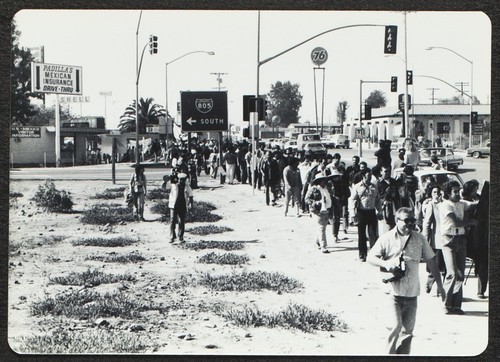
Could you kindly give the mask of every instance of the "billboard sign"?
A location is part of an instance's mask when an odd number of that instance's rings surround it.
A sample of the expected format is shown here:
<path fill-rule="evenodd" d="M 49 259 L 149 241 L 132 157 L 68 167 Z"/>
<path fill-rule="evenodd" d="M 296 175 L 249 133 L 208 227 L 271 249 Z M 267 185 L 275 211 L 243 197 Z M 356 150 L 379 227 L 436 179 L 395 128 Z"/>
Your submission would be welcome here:
<path fill-rule="evenodd" d="M 32 92 L 41 93 L 69 94 L 70 95 L 82 95 L 82 67 L 78 66 L 51 64 L 31 62 L 31 88 Z"/>

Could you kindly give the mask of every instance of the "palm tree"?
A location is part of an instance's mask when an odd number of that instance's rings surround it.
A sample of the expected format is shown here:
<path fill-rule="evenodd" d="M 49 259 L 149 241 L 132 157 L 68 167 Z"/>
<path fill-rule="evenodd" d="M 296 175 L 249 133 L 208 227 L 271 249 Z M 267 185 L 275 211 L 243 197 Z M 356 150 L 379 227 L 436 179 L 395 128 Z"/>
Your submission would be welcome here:
<path fill-rule="evenodd" d="M 378 108 L 385 107 L 387 103 L 387 99 L 384 92 L 383 92 L 379 90 L 375 90 L 370 93 L 370 94 L 368 98 L 366 98 L 365 103 L 372 106 L 374 108 Z"/>
<path fill-rule="evenodd" d="M 158 104 L 153 104 L 154 100 L 153 98 L 140 98 L 138 111 L 139 123 L 139 133 L 146 133 L 146 124 L 159 124 L 159 117 L 167 115 L 164 107 Z M 125 109 L 124 114 L 120 118 L 120 122 L 118 126 L 121 133 L 130 132 L 135 132 L 136 128 L 136 112 L 135 101 Z"/>

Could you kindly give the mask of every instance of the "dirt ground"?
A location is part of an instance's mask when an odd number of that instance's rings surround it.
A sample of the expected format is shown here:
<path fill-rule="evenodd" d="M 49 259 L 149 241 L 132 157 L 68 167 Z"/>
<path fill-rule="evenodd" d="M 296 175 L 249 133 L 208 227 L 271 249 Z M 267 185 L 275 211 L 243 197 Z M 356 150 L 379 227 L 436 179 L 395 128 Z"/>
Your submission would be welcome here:
<path fill-rule="evenodd" d="M 388 326 L 389 287 L 381 282 L 382 276 L 374 266 L 358 261 L 357 232 L 352 226 L 347 234 L 341 233 L 342 242 L 334 244 L 329 225 L 329 254 L 322 254 L 314 244 L 315 229 L 311 218 L 307 214 L 297 218 L 292 211 L 285 218 L 282 198 L 277 206 L 266 206 L 264 193 L 245 185 L 219 185 L 218 181 L 202 175 L 194 199 L 212 203 L 218 208 L 213 212 L 223 217 L 215 225 L 230 227 L 234 231 L 204 236 L 191 235 L 188 230 L 203 223 L 187 224 L 186 242 L 201 240 L 232 240 L 245 242 L 245 248 L 235 253 L 249 255 L 249 264 L 242 266 L 205 265 L 196 261 L 209 250 L 186 250 L 168 242 L 169 224 L 160 222 L 160 216 L 149 211 L 152 201 L 146 201 L 146 222 L 133 222 L 110 226 L 85 225 L 80 220 L 82 213 L 45 213 L 30 200 L 41 181 L 11 180 L 10 192 L 21 192 L 24 196 L 11 201 L 9 236 L 13 252 L 9 254 L 8 336 L 10 345 L 15 351 L 21 348 L 15 337 L 49 333 L 57 328 L 71 326 L 75 329 L 94 328 L 93 321 L 78 321 L 49 316 L 41 317 L 29 315 L 30 304 L 48 295 L 52 296 L 71 287 L 49 283 L 49 277 L 95 268 L 111 273 L 131 273 L 137 281 L 102 285 L 93 289 L 97 291 L 116 291 L 177 306 L 164 316 L 151 313 L 144 324 L 147 336 L 159 344 L 159 349 L 143 352 L 156 354 L 285 355 L 349 356 L 384 355 Z M 476 299 L 477 279 L 472 272 L 465 287 L 464 316 L 445 315 L 434 288 L 431 294 L 426 294 L 422 283 L 412 349 L 412 355 L 431 356 L 473 356 L 481 353 L 488 344 L 488 300 Z M 291 301 L 338 315 L 350 327 L 348 332 L 319 332 L 307 333 L 292 329 L 257 327 L 240 327 L 204 310 L 201 306 L 224 300 L 235 305 L 254 304 L 265 310 L 279 310 Z M 279 272 L 303 283 L 303 288 L 293 293 L 278 293 L 270 291 L 248 292 L 216 292 L 202 286 L 188 287 L 172 291 L 166 286 L 184 276 L 196 278 L 205 270 L 215 274 L 228 273 L 232 270 Z M 82 211 L 103 200 L 90 199 L 96 193 L 120 186 L 100 181 L 55 181 L 56 189 L 70 191 L 77 211 Z M 94 236 L 110 237 L 127 236 L 138 240 L 135 244 L 115 250 L 93 247 L 73 246 L 70 241 Z M 112 251 L 123 252 L 139 251 L 148 260 L 132 264 L 108 263 L 86 260 L 85 256 L 104 254 Z M 421 281 L 425 280 L 425 265 L 421 263 Z M 150 189 L 160 187 L 161 181 L 149 184 Z M 112 325 L 120 322 L 107 318 Z M 180 338 L 190 333 L 194 338 Z"/>

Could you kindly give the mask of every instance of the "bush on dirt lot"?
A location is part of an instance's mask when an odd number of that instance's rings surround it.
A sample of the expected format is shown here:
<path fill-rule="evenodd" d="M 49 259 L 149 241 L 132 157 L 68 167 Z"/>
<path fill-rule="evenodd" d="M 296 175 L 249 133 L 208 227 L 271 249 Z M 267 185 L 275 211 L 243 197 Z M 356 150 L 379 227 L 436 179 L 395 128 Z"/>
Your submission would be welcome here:
<path fill-rule="evenodd" d="M 32 200 L 39 206 L 50 212 L 66 212 L 71 210 L 73 206 L 73 202 L 69 193 L 63 190 L 61 191 L 56 189 L 53 181 L 47 180 L 43 185 L 39 185 L 38 189 L 35 195 Z"/>
<path fill-rule="evenodd" d="M 107 204 L 103 203 L 103 204 L 94 205 L 90 210 L 84 210 L 81 220 L 84 224 L 103 225 L 110 224 L 115 224 L 121 222 L 130 222 L 134 221 L 133 212 L 129 208 L 120 206 L 119 204 Z"/>

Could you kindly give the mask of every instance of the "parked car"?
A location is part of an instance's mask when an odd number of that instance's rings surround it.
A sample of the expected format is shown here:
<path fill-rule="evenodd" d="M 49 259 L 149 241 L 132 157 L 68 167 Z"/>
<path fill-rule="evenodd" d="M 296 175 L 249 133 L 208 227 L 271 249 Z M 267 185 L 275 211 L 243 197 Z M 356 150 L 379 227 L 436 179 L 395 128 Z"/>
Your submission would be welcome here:
<path fill-rule="evenodd" d="M 480 147 L 472 147 L 467 149 L 467 156 L 471 156 L 475 158 L 480 158 L 485 155 L 490 155 L 490 140 L 487 140 L 484 146 Z"/>
<path fill-rule="evenodd" d="M 342 148 L 346 149 L 350 148 L 350 145 L 349 136 L 344 134 L 335 134 L 331 135 L 331 137 L 332 140 L 335 144 L 335 148 Z"/>
<path fill-rule="evenodd" d="M 315 157 L 323 157 L 327 155 L 327 150 L 324 145 L 320 142 L 315 141 L 317 142 L 307 142 L 303 144 L 303 151 L 304 151 L 311 154 Z"/>
<path fill-rule="evenodd" d="M 299 150 L 304 150 L 304 145 L 309 142 L 321 142 L 320 134 L 315 133 L 311 133 L 309 134 L 299 134 L 297 140 L 297 145 Z"/>
<path fill-rule="evenodd" d="M 439 147 L 431 147 L 427 148 L 420 149 L 420 155 L 421 159 L 418 165 L 421 166 L 432 166 L 431 156 L 436 155 L 438 159 L 443 161 L 444 165 L 447 170 L 452 170 L 456 171 L 460 165 L 463 165 L 463 158 L 455 155 L 451 148 Z"/>
<path fill-rule="evenodd" d="M 330 148 L 335 148 L 336 144 L 335 143 L 332 139 L 331 136 L 333 135 L 329 135 L 322 138 L 321 137 L 321 142 L 327 149 Z"/>
<path fill-rule="evenodd" d="M 438 183 L 440 185 L 450 181 L 457 181 L 462 187 L 464 183 L 462 178 L 456 172 L 445 170 L 437 170 L 428 168 L 426 169 L 421 169 L 414 171 L 414 174 L 418 179 L 419 188 L 421 188 L 424 181 L 427 177 L 431 176 L 434 182 Z M 403 172 L 403 168 L 399 168 L 394 170 L 395 174 L 395 177 L 399 177 L 399 175 Z"/>
<path fill-rule="evenodd" d="M 292 149 L 292 152 L 297 152 L 298 150 L 297 144 L 297 140 L 290 140 L 285 143 L 284 148 L 286 150 L 290 148 Z"/>

